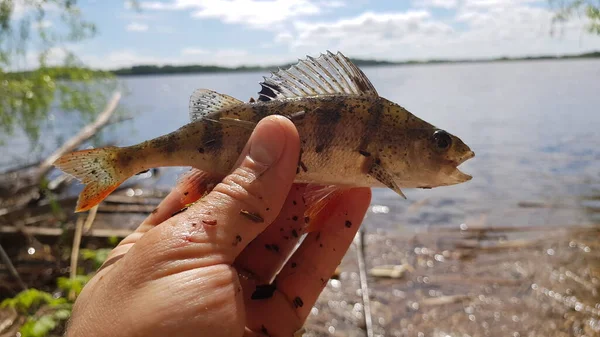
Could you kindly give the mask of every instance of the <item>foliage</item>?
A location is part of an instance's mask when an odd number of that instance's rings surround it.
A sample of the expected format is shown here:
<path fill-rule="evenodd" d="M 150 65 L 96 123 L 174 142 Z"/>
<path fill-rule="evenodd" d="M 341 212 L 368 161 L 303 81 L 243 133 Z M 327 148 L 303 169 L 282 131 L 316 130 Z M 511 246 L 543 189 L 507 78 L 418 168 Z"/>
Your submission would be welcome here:
<path fill-rule="evenodd" d="M 59 277 L 57 280 L 57 287 L 67 294 L 73 292 L 77 297 L 81 292 L 86 283 L 91 279 L 91 275 L 78 275 L 72 280 L 68 277 Z"/>
<path fill-rule="evenodd" d="M 551 4 L 558 5 L 558 9 L 553 19 L 553 22 L 565 22 L 575 16 L 586 16 L 590 21 L 587 26 L 588 31 L 593 34 L 600 34 L 600 1 L 596 0 L 549 0 Z"/>
<path fill-rule="evenodd" d="M 0 135 L 0 142 L 18 132 L 23 132 L 34 145 L 39 139 L 41 129 L 50 125 L 47 121 L 52 118 L 52 110 L 59 110 L 63 113 L 74 115 L 74 119 L 82 125 L 91 121 L 104 105 L 109 92 L 116 85 L 112 74 L 94 71 L 86 67 L 68 47 L 92 37 L 96 34 L 95 24 L 84 20 L 76 0 L 1 0 L 0 5 Z"/>
<path fill-rule="evenodd" d="M 28 316 L 26 321 L 21 327 L 19 331 L 22 337 L 43 337 L 47 335 L 70 317 L 72 305 L 66 299 L 61 297 L 55 298 L 52 294 L 35 289 L 28 289 L 19 293 L 13 298 L 5 299 L 0 305 L 3 308 L 7 307 L 15 309 L 19 314 Z"/>
<path fill-rule="evenodd" d="M 33 317 L 29 317 L 20 329 L 21 337 L 44 337 L 54 330 L 58 327 L 60 323 L 67 321 L 71 313 L 70 309 L 59 309 L 54 311 L 49 314 L 43 315 L 38 318 Z"/>
<path fill-rule="evenodd" d="M 54 296 L 50 293 L 33 288 L 25 290 L 17 294 L 15 297 L 6 299 L 0 303 L 0 308 L 11 308 L 21 315 L 28 317 L 19 330 L 22 337 L 44 337 L 53 332 L 60 331 L 70 316 L 74 301 L 94 274 L 93 273 L 85 275 L 76 275 L 74 279 L 67 277 L 58 277 L 56 285 L 62 296 Z M 105 248 L 95 250 L 89 249 L 81 249 L 80 254 L 84 260 L 91 260 L 93 263 L 93 271 L 97 270 L 106 259 L 111 249 Z M 66 294 L 74 293 L 75 297 L 71 301 Z"/>
<path fill-rule="evenodd" d="M 55 298 L 49 293 L 35 289 L 28 289 L 21 292 L 14 297 L 6 299 L 0 303 L 0 307 L 4 308 L 7 307 L 15 309 L 18 313 L 27 315 L 35 313 L 41 306 L 46 305 L 50 307 L 57 307 L 67 302 L 65 298 Z"/>
<path fill-rule="evenodd" d="M 98 269 L 104 262 L 107 259 L 108 255 L 112 249 L 104 248 L 102 249 L 98 249 L 94 250 L 90 249 L 81 249 L 80 252 L 81 253 L 84 260 L 89 260 L 93 261 L 95 270 L 96 269 Z"/>

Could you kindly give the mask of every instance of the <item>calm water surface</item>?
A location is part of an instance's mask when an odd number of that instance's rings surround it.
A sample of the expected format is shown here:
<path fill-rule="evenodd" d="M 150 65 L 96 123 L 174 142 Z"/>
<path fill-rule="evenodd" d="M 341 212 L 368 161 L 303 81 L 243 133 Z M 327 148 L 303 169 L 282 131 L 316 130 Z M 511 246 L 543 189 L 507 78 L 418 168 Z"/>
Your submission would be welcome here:
<path fill-rule="evenodd" d="M 506 226 L 587 224 L 600 222 L 600 60 L 578 60 L 457 65 L 443 65 L 364 68 L 365 72 L 381 95 L 400 104 L 418 116 L 459 136 L 475 151 L 476 157 L 460 167 L 474 176 L 473 180 L 462 185 L 428 190 L 405 190 L 408 200 L 402 199 L 389 190 L 375 189 L 372 208 L 364 222 L 366 227 L 397 230 L 405 226 L 412 228 L 426 228 L 430 226 L 484 225 Z M 135 120 L 121 124 L 109 134 L 118 145 L 129 145 L 170 132 L 188 122 L 188 99 L 193 90 L 200 87 L 209 88 L 245 100 L 255 96 L 264 73 L 250 73 L 186 75 L 124 78 L 124 82 L 132 92 L 121 102 L 135 114 Z M 159 187 L 169 188 L 182 170 L 174 169 L 162 175 L 158 182 Z M 69 129 L 70 122 L 57 113 L 53 123 L 67 135 L 74 131 Z M 8 154 L 22 153 L 25 142 L 16 142 Z"/>

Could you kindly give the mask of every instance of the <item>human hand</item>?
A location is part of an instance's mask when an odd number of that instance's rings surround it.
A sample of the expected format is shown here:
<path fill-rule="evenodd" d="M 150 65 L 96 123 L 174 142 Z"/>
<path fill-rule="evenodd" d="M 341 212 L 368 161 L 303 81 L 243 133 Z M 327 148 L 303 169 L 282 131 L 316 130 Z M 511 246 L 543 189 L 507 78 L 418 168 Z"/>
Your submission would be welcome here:
<path fill-rule="evenodd" d="M 291 336 L 301 328 L 313 305 L 350 245 L 370 202 L 371 193 L 369 188 L 352 189 L 338 196 L 327 210 L 328 216 L 318 218 L 324 224 L 319 231 L 309 233 L 298 249 L 293 252 L 305 226 L 303 215 L 306 205 L 302 202 L 305 185 L 293 184 L 299 155 L 299 137 L 293 124 L 287 118 L 271 116 L 258 123 L 238 162 L 237 168 L 203 198 L 202 174 L 193 174 L 182 180 L 147 219 L 112 251 L 105 263 L 85 287 L 76 301 L 66 335 L 70 337 L 127 336 Z M 175 214 L 186 205 L 196 201 L 186 211 Z M 258 216 L 241 214 L 242 209 Z M 275 283 L 268 285 L 274 277 Z"/>

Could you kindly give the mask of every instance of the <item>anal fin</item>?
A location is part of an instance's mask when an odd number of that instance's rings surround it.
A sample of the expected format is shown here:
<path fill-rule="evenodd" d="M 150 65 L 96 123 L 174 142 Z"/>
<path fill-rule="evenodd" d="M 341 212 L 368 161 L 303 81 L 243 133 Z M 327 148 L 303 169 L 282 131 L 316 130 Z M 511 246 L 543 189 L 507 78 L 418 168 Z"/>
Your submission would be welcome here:
<path fill-rule="evenodd" d="M 316 231 L 320 229 L 326 224 L 325 221 L 328 216 L 328 210 L 334 209 L 337 205 L 339 198 L 337 198 L 347 190 L 340 186 L 331 185 L 325 186 L 312 184 L 308 184 L 305 189 L 304 198 L 306 209 L 304 213 L 305 217 L 308 221 L 308 225 L 304 232 L 308 233 Z"/>

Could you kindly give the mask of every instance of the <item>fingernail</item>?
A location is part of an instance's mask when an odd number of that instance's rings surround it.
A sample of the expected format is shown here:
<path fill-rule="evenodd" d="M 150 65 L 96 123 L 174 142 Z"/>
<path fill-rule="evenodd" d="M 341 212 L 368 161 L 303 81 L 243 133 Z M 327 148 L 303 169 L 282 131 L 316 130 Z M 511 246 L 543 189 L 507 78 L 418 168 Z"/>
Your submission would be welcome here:
<path fill-rule="evenodd" d="M 250 139 L 249 156 L 255 163 L 265 166 L 270 166 L 277 162 L 281 155 L 285 146 L 285 135 L 281 126 L 275 118 L 267 118 L 258 123 Z"/>

